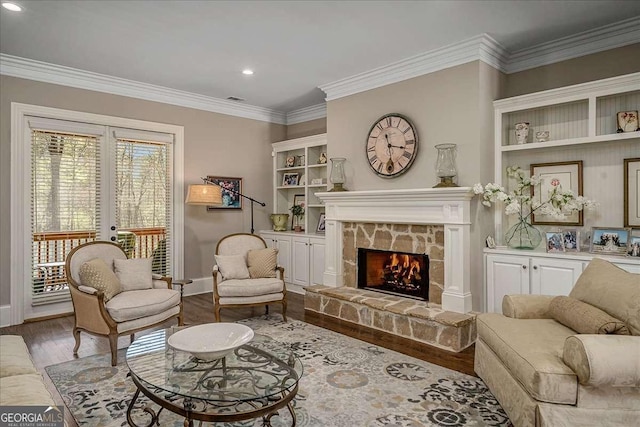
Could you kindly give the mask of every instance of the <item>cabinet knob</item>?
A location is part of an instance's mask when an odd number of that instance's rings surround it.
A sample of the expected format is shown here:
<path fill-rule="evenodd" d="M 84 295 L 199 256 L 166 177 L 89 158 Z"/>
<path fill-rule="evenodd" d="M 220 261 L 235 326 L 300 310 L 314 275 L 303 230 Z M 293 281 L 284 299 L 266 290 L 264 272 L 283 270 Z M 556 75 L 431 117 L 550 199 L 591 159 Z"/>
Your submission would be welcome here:
<path fill-rule="evenodd" d="M 527 266 L 526 265 L 522 265 L 522 267 L 525 271 L 527 268 Z"/>
<path fill-rule="evenodd" d="M 536 266 L 535 264 L 533 267 L 534 270 L 537 270 L 538 268 L 537 264 Z"/>

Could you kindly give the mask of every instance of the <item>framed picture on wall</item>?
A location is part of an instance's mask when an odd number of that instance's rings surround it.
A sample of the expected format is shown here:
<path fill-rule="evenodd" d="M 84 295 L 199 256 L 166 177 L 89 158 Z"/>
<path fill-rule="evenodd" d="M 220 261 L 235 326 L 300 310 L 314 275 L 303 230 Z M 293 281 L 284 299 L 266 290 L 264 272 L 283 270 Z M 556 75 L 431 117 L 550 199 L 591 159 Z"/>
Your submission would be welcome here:
<path fill-rule="evenodd" d="M 210 211 L 220 209 L 242 209 L 242 197 L 237 193 L 242 193 L 242 178 L 227 177 L 211 176 L 207 176 L 207 179 L 222 187 L 222 204 L 217 206 L 207 206 L 207 211 Z"/>
<path fill-rule="evenodd" d="M 624 227 L 640 228 L 640 158 L 632 158 L 624 160 Z"/>
<path fill-rule="evenodd" d="M 549 200 L 549 196 L 554 189 L 560 188 L 564 190 L 570 189 L 576 196 L 583 194 L 582 183 L 582 161 L 572 161 L 568 162 L 562 162 L 535 164 L 531 164 L 531 175 L 535 175 L 539 177 L 541 181 L 539 188 L 534 188 L 532 198 L 542 203 Z M 568 225 L 583 226 L 583 211 L 578 211 L 567 215 L 563 218 L 557 218 L 549 215 L 535 214 L 532 215 L 532 224 L 543 225 Z"/>

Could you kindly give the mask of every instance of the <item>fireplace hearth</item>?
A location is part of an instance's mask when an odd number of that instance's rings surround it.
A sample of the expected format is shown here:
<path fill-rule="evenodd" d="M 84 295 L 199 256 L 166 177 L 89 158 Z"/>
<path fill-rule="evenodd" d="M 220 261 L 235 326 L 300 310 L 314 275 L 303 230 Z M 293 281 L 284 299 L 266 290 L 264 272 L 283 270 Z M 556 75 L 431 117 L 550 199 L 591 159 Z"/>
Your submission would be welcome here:
<path fill-rule="evenodd" d="M 357 267 L 357 284 L 358 288 L 408 297 L 420 300 L 429 301 L 429 255 L 412 253 L 362 248 L 358 248 Z"/>

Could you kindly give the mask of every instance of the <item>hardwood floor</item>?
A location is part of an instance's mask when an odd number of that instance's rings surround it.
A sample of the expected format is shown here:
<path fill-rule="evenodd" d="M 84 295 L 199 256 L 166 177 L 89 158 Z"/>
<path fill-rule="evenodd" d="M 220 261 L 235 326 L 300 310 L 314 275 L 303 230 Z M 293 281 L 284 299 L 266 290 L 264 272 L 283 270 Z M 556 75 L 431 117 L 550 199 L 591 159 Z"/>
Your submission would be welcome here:
<path fill-rule="evenodd" d="M 474 346 L 459 353 L 454 353 L 399 337 L 388 333 L 363 327 L 359 325 L 337 319 L 320 316 L 312 312 L 305 312 L 303 295 L 288 293 L 287 317 L 299 320 L 402 353 L 432 363 L 475 376 L 473 370 Z M 0 328 L 0 334 L 22 335 L 28 347 L 35 365 L 42 374 L 57 403 L 62 404 L 62 399 L 44 371 L 44 367 L 75 359 L 72 353 L 75 342 L 72 333 L 74 321 L 73 316 L 68 316 L 27 323 L 15 326 Z M 212 295 L 208 293 L 184 298 L 185 323 L 196 324 L 214 322 Z M 107 339 L 83 333 L 81 337 L 81 343 L 78 353 L 79 358 L 110 351 Z M 221 309 L 222 321 L 231 322 L 264 314 L 264 308 L 247 308 Z M 69 427 L 78 427 L 69 412 L 65 410 L 65 417 Z M 129 336 L 119 338 L 118 348 L 126 348 L 129 344 Z M 279 304 L 269 308 L 275 313 L 280 313 Z M 147 331 L 137 335 L 144 335 Z"/>

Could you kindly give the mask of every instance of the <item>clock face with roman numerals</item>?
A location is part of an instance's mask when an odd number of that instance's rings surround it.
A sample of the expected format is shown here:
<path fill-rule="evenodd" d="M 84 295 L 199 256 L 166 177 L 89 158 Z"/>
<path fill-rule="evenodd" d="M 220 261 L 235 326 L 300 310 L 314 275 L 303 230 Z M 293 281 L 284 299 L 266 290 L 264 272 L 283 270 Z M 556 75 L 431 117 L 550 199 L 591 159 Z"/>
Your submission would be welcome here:
<path fill-rule="evenodd" d="M 366 146 L 366 154 L 368 163 L 377 175 L 384 178 L 391 178 L 399 176 L 410 168 L 418 152 L 418 136 L 414 126 L 407 118 L 399 114 L 393 113 L 384 116 L 374 123 L 367 137 Z"/>

